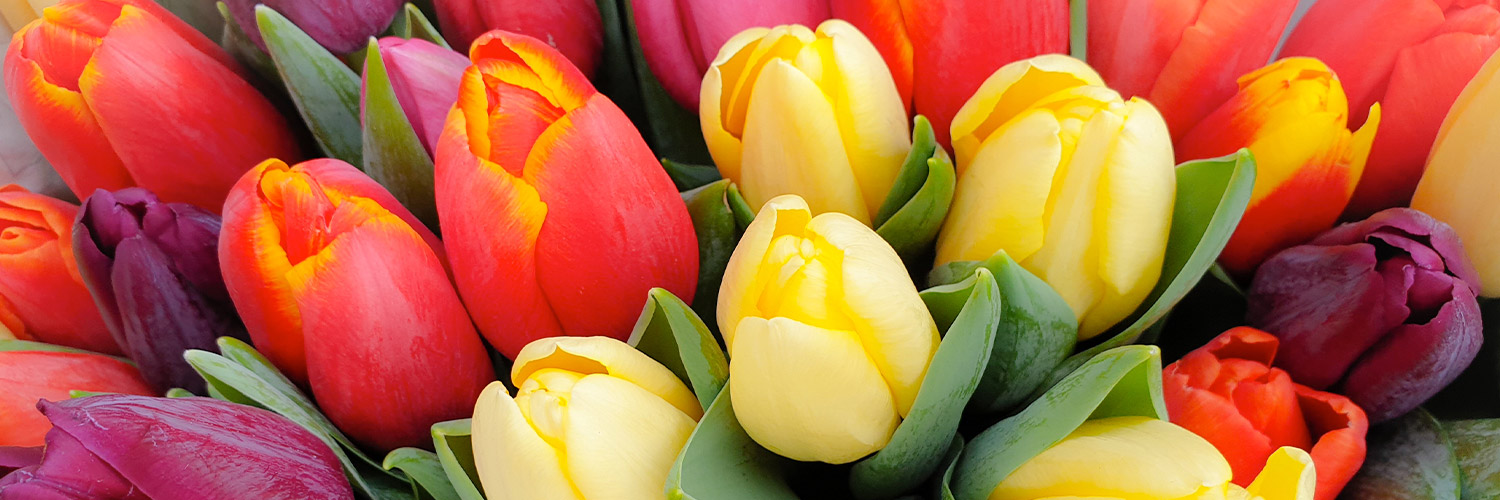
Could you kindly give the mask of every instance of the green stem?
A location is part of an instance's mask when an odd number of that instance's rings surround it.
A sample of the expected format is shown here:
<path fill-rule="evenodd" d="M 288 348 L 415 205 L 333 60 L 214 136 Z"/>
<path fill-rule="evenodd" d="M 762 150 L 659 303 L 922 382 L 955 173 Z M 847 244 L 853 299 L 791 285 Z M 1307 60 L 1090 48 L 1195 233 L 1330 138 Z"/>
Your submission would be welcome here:
<path fill-rule="evenodd" d="M 1070 0 L 1070 38 L 1071 56 L 1085 62 L 1087 58 L 1088 0 Z"/>

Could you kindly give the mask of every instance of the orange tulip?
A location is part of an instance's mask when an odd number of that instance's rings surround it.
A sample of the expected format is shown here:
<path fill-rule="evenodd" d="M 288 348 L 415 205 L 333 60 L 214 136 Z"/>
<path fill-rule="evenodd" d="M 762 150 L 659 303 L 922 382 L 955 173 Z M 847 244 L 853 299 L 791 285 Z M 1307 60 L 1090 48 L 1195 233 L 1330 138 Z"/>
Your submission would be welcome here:
<path fill-rule="evenodd" d="M 16 185 L 0 186 L 0 327 L 9 331 L 15 337 L 116 355 L 121 353 L 79 274 L 71 243 L 73 222 L 79 207 L 48 197 L 31 193 Z"/>
<path fill-rule="evenodd" d="M 45 434 L 53 426 L 37 409 L 38 400 L 58 401 L 67 400 L 73 390 L 143 395 L 151 395 L 152 391 L 135 366 L 122 360 L 98 354 L 23 350 L 0 352 L 0 423 L 0 446 L 42 446 Z"/>

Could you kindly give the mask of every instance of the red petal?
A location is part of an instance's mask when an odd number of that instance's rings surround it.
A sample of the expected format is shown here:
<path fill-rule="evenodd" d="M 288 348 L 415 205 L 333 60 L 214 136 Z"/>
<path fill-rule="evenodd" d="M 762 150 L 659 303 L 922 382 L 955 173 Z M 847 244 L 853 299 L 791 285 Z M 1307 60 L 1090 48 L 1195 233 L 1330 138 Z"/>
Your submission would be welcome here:
<path fill-rule="evenodd" d="M 133 366 L 116 358 L 91 354 L 30 351 L 0 352 L 0 387 L 6 388 L 0 394 L 0 418 L 6 425 L 0 426 L 0 446 L 41 446 L 46 432 L 52 426 L 42 414 L 36 411 L 36 404 L 39 399 L 58 401 L 69 399 L 72 390 L 143 395 L 151 395 L 152 391 Z"/>
<path fill-rule="evenodd" d="M 1126 98 L 1149 95 L 1153 85 L 1182 39 L 1184 31 L 1194 22 L 1203 6 L 1204 0 L 1091 0 L 1088 4 L 1089 13 L 1088 38 L 1088 60 L 1110 86 Z M 1162 103 L 1154 103 L 1160 108 Z"/>
<path fill-rule="evenodd" d="M 1300 406 L 1314 435 L 1318 437 L 1310 452 L 1317 470 L 1317 481 L 1316 500 L 1334 500 L 1361 467 L 1366 455 L 1366 436 L 1369 424 L 1363 411 L 1345 397 L 1298 386 L 1297 391 Z"/>

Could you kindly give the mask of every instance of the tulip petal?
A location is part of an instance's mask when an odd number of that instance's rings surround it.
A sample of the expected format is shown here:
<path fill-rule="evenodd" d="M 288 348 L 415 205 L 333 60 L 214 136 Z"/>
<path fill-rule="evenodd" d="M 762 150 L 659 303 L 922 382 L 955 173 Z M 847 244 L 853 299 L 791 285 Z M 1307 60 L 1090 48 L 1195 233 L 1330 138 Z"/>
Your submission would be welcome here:
<path fill-rule="evenodd" d="M 24 468 L 17 472 L 0 478 L 0 500 L 150 500 L 149 496 L 134 485 L 102 459 L 88 450 L 79 440 L 63 430 L 47 431 L 47 446 L 40 465 Z M 52 424 L 43 419 L 49 429 Z M 84 491 L 80 492 L 78 487 L 83 486 Z"/>
<path fill-rule="evenodd" d="M 1365 412 L 1346 397 L 1310 389 L 1300 385 L 1297 389 L 1300 406 L 1308 422 L 1309 430 L 1318 437 L 1309 451 L 1317 468 L 1318 488 L 1316 499 L 1330 499 L 1336 497 L 1361 468 L 1366 456 L 1366 436 L 1369 426 Z"/>
<path fill-rule="evenodd" d="M 595 374 L 586 376 L 574 385 L 569 401 L 566 437 L 567 469 L 578 491 L 585 498 L 596 500 L 650 498 L 661 497 L 671 467 L 696 425 L 695 420 L 654 394 L 629 381 L 611 376 Z M 695 413 L 701 414 L 701 409 L 693 406 Z"/>
<path fill-rule="evenodd" d="M 154 393 L 135 367 L 119 359 L 95 354 L 59 352 L 12 351 L 0 353 L 0 386 L 7 389 L 0 393 L 0 421 L 7 422 L 0 430 L 0 446 L 41 446 L 46 432 L 53 426 L 36 409 L 37 400 L 57 401 L 68 400 L 72 390 L 147 395 Z"/>
<path fill-rule="evenodd" d="M 801 234 L 812 218 L 809 207 L 800 196 L 787 195 L 773 198 L 764 205 L 744 232 L 729 259 L 720 286 L 716 319 L 730 356 L 734 355 L 734 341 L 741 318 L 766 315 L 760 311 L 758 303 L 769 281 L 758 279 L 774 238 L 787 234 Z"/>
<path fill-rule="evenodd" d="M 882 56 L 894 80 L 903 105 L 910 110 L 912 95 L 914 54 L 899 0 L 831 0 L 829 4 L 833 18 L 846 20 L 867 36 Z"/>
<path fill-rule="evenodd" d="M 1007 123 L 987 138 L 972 162 L 973 170 L 958 178 L 953 205 L 937 241 L 937 265 L 960 261 L 988 259 L 996 249 L 1004 249 L 1016 261 L 1024 261 L 1042 248 L 1045 232 L 1044 218 L 1055 176 L 1064 157 L 1061 122 L 1050 110 L 1038 109 L 1027 112 Z"/>
<path fill-rule="evenodd" d="M 958 173 L 962 176 L 970 165 L 977 163 L 976 157 L 989 141 L 1006 125 L 1019 117 L 1038 101 L 1054 93 L 1082 85 L 1104 85 L 1103 79 L 1083 61 L 1060 55 L 1044 55 L 1003 66 L 985 80 L 958 112 L 952 122 L 951 129 Z"/>
<path fill-rule="evenodd" d="M 1396 61 L 1402 49 L 1413 46 L 1431 34 L 1444 20 L 1443 5 L 1432 0 L 1406 0 L 1375 2 L 1356 0 L 1320 0 L 1307 13 L 1288 37 L 1281 52 L 1282 56 L 1300 56 L 1317 57 L 1338 73 L 1351 102 L 1351 123 L 1364 123 L 1366 110 L 1374 103 L 1381 100 Z M 1442 78 L 1440 74 L 1432 74 L 1431 78 Z"/>
<path fill-rule="evenodd" d="M 499 500 L 539 499 L 580 500 L 584 498 L 564 472 L 564 457 L 540 437 L 522 414 L 515 401 L 500 382 L 493 382 L 481 393 L 473 415 L 473 451 L 476 468 L 487 497 Z"/>
<path fill-rule="evenodd" d="M 699 90 L 700 78 L 707 67 L 706 61 L 700 61 L 698 52 L 688 44 L 686 25 L 677 1 L 647 0 L 630 0 L 631 12 L 636 25 L 641 51 L 651 72 L 670 96 L 686 108 L 695 109 L 699 108 Z"/>
<path fill-rule="evenodd" d="M 81 280 L 73 254 L 71 239 L 71 225 L 78 208 L 56 199 L 30 193 L 16 186 L 0 186 L 0 270 L 0 321 L 14 332 L 44 342 L 110 354 L 120 354 L 119 350 Z"/>
<path fill-rule="evenodd" d="M 702 415 L 702 408 L 693 393 L 669 369 L 627 344 L 607 337 L 553 337 L 537 340 L 527 345 L 517 356 L 512 367 L 511 379 L 518 383 L 527 379 L 539 369 L 548 368 L 562 369 L 581 374 L 602 374 L 628 382 L 634 387 L 641 389 L 670 404 L 694 420 Z"/>
<path fill-rule="evenodd" d="M 1282 447 L 1272 454 L 1265 464 L 1265 468 L 1247 488 L 1250 494 L 1260 498 L 1298 500 L 1313 500 L 1316 487 L 1316 470 L 1312 458 L 1303 450 L 1293 447 Z"/>
<path fill-rule="evenodd" d="M 851 167 L 857 171 L 856 177 L 870 218 L 874 219 L 895 183 L 906 156 L 912 145 L 906 114 L 900 102 L 900 94 L 889 77 L 890 73 L 872 43 L 853 26 L 841 20 L 830 20 L 818 26 L 819 41 L 804 49 L 803 54 L 810 57 L 816 54 L 816 68 L 804 67 L 813 65 L 800 55 L 796 66 L 814 80 L 826 95 L 835 96 L 833 110 Z"/>
<path fill-rule="evenodd" d="M 194 289 L 173 270 L 169 257 L 154 243 L 139 235 L 127 239 L 114 249 L 115 264 L 111 272 L 113 295 L 120 313 L 120 324 L 125 340 L 120 347 L 141 366 L 143 374 L 159 392 L 177 386 L 197 393 L 204 391 L 204 381 L 181 356 L 188 349 L 215 351 L 215 339 L 221 336 L 244 336 L 242 325 L 226 303 L 214 303 L 202 294 L 189 292 Z"/>
<path fill-rule="evenodd" d="M 98 189 L 115 190 L 136 185 L 134 181 L 110 143 L 94 113 L 79 92 L 50 82 L 38 62 L 25 56 L 27 44 L 25 36 L 14 39 L 7 53 L 5 68 L 6 88 L 17 117 L 27 130 L 33 141 L 77 197 L 82 200 Z"/>
<path fill-rule="evenodd" d="M 1159 278 L 1171 224 L 1176 185 L 1176 178 L 1169 132 L 1160 114 L 1152 105 L 1139 99 L 1132 99 L 1125 104 L 1124 121 L 1107 160 L 1100 181 L 1097 204 L 1103 214 L 1103 220 L 1095 220 L 1095 238 L 1100 244 L 1098 272 L 1105 285 L 1103 297 L 1080 327 L 1082 331 L 1104 330 L 1131 314 L 1153 289 Z"/>
<path fill-rule="evenodd" d="M 1183 38 L 1185 30 L 1192 26 L 1207 2 L 1199 0 L 1144 1 L 1140 0 L 1096 0 L 1088 3 L 1088 62 L 1102 74 L 1107 76 L 1109 86 L 1127 98 L 1148 95 Z M 1234 72 L 1233 78 L 1249 70 Z"/>
<path fill-rule="evenodd" d="M 1084 422 L 1067 438 L 1026 462 L 999 484 L 989 496 L 990 500 L 1026 500 L 1059 496 L 1118 498 L 1213 498 L 1204 494 L 1223 487 L 1231 477 L 1230 467 L 1211 444 L 1182 428 L 1161 420 L 1143 417 L 1115 417 Z"/>

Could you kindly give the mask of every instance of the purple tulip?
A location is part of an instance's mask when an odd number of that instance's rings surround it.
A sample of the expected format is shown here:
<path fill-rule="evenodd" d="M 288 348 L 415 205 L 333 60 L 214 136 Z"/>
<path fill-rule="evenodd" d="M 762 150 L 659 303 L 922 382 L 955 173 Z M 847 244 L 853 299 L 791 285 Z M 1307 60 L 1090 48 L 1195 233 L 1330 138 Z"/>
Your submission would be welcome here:
<path fill-rule="evenodd" d="M 281 14 L 305 32 L 319 44 L 336 54 L 347 54 L 363 48 L 370 37 L 378 35 L 388 27 L 401 8 L 402 0 L 224 0 L 234 19 L 250 39 L 262 49 L 266 48 L 256 21 L 255 5 L 263 4 Z"/>
<path fill-rule="evenodd" d="M 173 399 L 123 395 L 105 395 L 55 402 L 38 402 L 38 408 L 55 426 L 47 433 L 45 452 L 37 459 L 32 449 L 0 449 L 0 467 L 8 457 L 13 463 L 31 457 L 34 462 L 0 478 L 0 500 L 155 500 L 308 499 L 353 500 L 352 490 L 331 447 L 287 418 L 257 408 L 204 398 Z"/>
<path fill-rule="evenodd" d="M 428 154 L 432 155 L 449 113 L 458 97 L 460 81 L 465 70 L 470 64 L 470 60 L 462 54 L 425 40 L 387 37 L 379 40 L 379 48 L 398 102 Z M 368 83 L 362 85 L 362 96 Z"/>
<path fill-rule="evenodd" d="M 84 202 L 74 226 L 73 245 L 81 276 L 112 334 L 127 356 L 138 364 L 144 377 L 159 391 L 178 386 L 201 394 L 205 383 L 181 356 L 186 349 L 217 350 L 215 339 L 222 336 L 248 338 L 230 299 L 219 268 L 217 246 L 221 224 L 219 216 L 185 203 L 161 203 L 149 190 L 130 188 L 111 193 L 99 189 Z"/>
<path fill-rule="evenodd" d="M 1282 343 L 1276 363 L 1300 383 L 1316 389 L 1336 388 L 1365 410 L 1373 423 L 1394 418 L 1414 409 L 1451 382 L 1475 359 L 1483 339 L 1476 295 L 1481 286 L 1476 271 L 1466 259 L 1461 241 L 1449 226 L 1421 212 L 1403 207 L 1380 212 L 1364 221 L 1336 227 L 1309 243 L 1280 252 L 1260 266 L 1249 291 L 1248 323 L 1279 337 Z"/>

